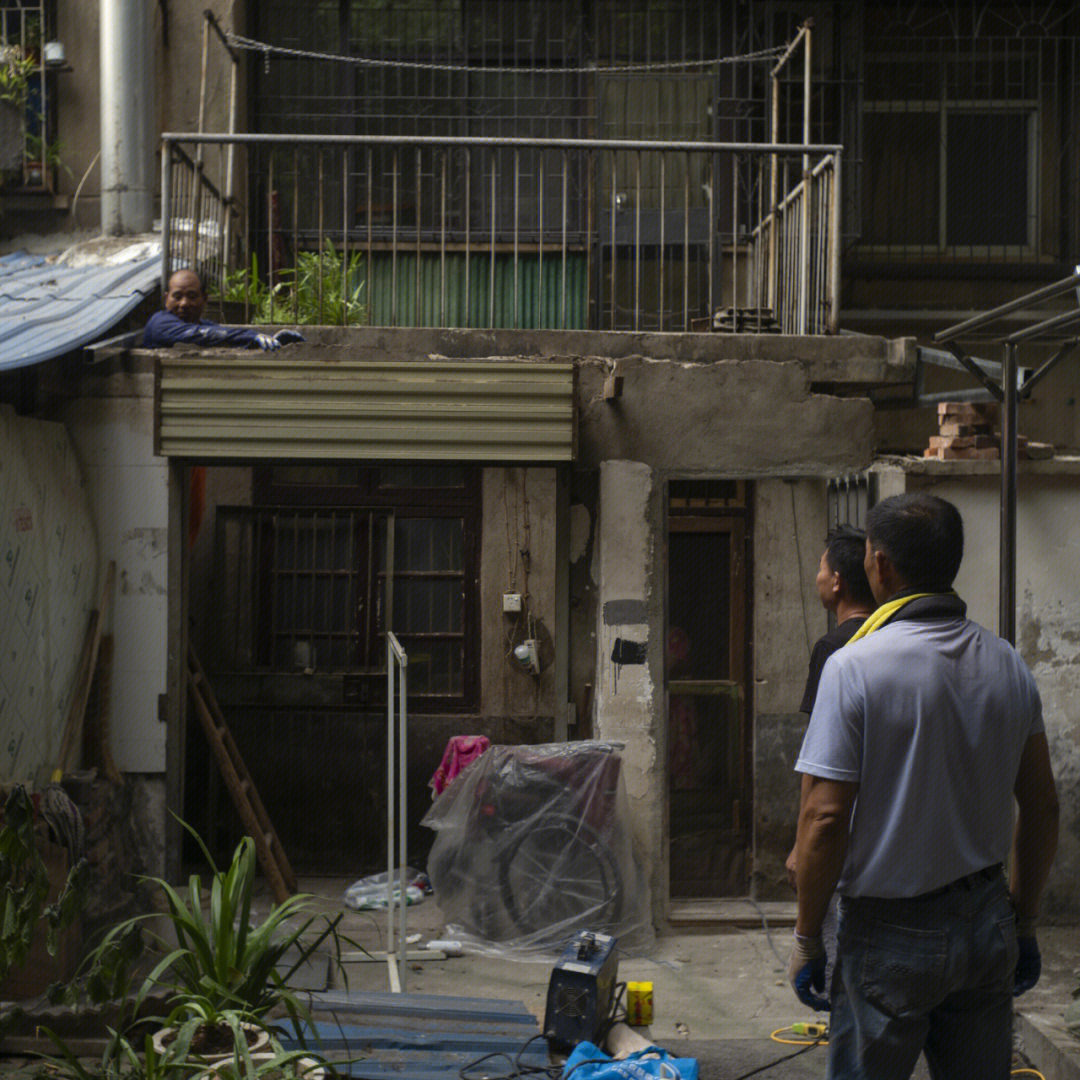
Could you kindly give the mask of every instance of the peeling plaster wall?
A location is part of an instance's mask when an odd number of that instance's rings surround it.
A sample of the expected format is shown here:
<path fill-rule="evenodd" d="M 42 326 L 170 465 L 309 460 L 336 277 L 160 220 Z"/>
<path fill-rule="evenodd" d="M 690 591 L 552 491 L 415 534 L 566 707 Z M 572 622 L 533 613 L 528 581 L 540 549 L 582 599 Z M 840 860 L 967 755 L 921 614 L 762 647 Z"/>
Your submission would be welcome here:
<path fill-rule="evenodd" d="M 662 817 L 665 773 L 658 749 L 657 717 L 662 701 L 661 651 L 649 643 L 662 641 L 662 590 L 657 588 L 658 577 L 651 573 L 658 510 L 651 468 L 639 462 L 607 461 L 600 466 L 597 549 L 599 620 L 597 627 L 595 736 L 623 743 L 623 778 L 632 809 L 635 840 L 640 846 L 654 897 L 661 889 Z M 627 662 L 613 661 L 613 655 L 623 656 Z"/>
<path fill-rule="evenodd" d="M 1044 475 L 1021 472 L 1018 482 L 1017 561 L 1017 647 L 1034 674 L 1042 698 L 1045 724 L 1062 810 L 1059 849 L 1044 898 L 1044 913 L 1051 918 L 1074 920 L 1080 913 L 1076 882 L 1080 876 L 1080 599 L 1076 571 L 1080 563 L 1080 475 Z M 965 556 L 955 585 L 968 604 L 970 618 L 993 630 L 998 626 L 999 478 L 995 475 L 945 477 L 907 476 L 908 490 L 923 489 L 956 503 L 965 522 Z"/>

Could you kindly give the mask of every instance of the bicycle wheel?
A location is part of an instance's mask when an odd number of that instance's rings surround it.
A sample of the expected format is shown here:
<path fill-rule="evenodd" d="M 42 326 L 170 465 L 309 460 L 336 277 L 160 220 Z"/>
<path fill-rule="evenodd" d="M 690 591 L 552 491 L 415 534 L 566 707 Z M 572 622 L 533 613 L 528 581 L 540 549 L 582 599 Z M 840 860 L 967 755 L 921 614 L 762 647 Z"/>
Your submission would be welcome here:
<path fill-rule="evenodd" d="M 593 828 L 570 815 L 556 815 L 527 830 L 507 848 L 500 861 L 500 882 L 503 902 L 515 925 L 524 934 L 536 934 L 549 927 L 558 928 L 560 938 L 568 929 L 611 929 L 618 923 L 623 903 L 623 887 L 617 864 L 609 847 Z"/>

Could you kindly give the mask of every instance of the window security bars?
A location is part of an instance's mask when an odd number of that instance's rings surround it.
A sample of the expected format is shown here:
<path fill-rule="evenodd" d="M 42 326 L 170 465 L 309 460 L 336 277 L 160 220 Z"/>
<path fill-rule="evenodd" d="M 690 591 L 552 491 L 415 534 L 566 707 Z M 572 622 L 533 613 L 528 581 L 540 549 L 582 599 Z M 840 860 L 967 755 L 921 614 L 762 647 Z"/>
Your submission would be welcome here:
<path fill-rule="evenodd" d="M 789 333 L 835 331 L 838 312 L 840 147 L 833 145 L 369 136 L 165 134 L 163 156 L 164 277 L 181 264 L 199 267 L 220 296 L 237 301 L 245 320 L 410 326 L 693 330 L 724 306 L 773 310 L 777 323 Z M 195 164 L 201 145 L 235 146 L 246 159 L 247 194 L 232 227 L 230 209 Z"/>

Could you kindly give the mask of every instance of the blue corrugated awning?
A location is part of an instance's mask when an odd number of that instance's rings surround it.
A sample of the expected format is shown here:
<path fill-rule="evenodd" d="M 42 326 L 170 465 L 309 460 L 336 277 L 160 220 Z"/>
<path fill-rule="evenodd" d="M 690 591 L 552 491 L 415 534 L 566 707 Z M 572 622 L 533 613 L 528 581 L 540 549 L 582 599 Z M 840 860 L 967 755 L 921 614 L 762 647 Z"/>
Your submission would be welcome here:
<path fill-rule="evenodd" d="M 64 354 L 100 338 L 158 287 L 161 254 L 148 244 L 134 245 L 131 258 L 73 265 L 49 261 L 45 256 L 20 253 L 0 256 L 0 371 L 30 365 Z"/>

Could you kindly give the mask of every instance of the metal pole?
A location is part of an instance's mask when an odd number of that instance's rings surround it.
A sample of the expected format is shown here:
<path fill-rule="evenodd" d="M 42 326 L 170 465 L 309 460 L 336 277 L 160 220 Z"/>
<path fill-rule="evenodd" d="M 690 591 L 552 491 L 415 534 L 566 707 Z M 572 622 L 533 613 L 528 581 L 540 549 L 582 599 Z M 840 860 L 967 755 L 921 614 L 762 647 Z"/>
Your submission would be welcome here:
<path fill-rule="evenodd" d="M 803 113 L 803 139 L 804 145 L 810 145 L 811 113 L 811 24 L 809 20 L 804 24 L 805 36 L 804 61 L 804 90 Z M 804 175 L 809 169 L 809 154 L 804 152 L 803 161 Z"/>
<path fill-rule="evenodd" d="M 774 152 L 770 157 L 770 181 L 768 254 L 766 300 L 767 305 L 776 315 L 777 295 L 776 279 L 777 263 L 777 234 L 778 159 Z M 776 143 L 779 121 L 779 81 L 775 72 L 772 78 L 772 103 L 770 141 Z"/>
<path fill-rule="evenodd" d="M 828 331 L 833 334 L 839 333 L 840 309 L 841 244 L 841 156 L 838 151 L 834 156 L 834 161 L 830 191 L 829 217 L 828 296 Z"/>
<path fill-rule="evenodd" d="M 387 789 L 387 830 L 386 834 L 387 856 L 386 891 L 387 915 L 387 942 L 386 947 L 388 963 L 395 950 L 393 909 L 395 816 L 394 794 L 395 762 L 394 697 L 394 676 L 395 670 L 391 632 L 387 631 L 387 725 L 386 729 L 387 751 L 386 783 Z"/>
<path fill-rule="evenodd" d="M 143 0 L 100 0 L 101 166 L 101 224 L 103 235 L 114 235 L 149 232 L 152 226 L 154 185 L 153 171 L 154 141 L 151 130 L 153 79 L 151 60 L 154 54 L 151 30 L 152 7 Z"/>
<path fill-rule="evenodd" d="M 1003 398 L 1001 416 L 1001 486 L 999 636 L 1015 645 L 1016 615 L 1016 564 L 1017 437 L 1018 402 L 1016 344 L 1005 344 L 1002 380 Z"/>
<path fill-rule="evenodd" d="M 171 199 L 172 185 L 171 154 L 172 144 L 164 140 L 161 151 L 162 248 L 161 255 L 161 290 L 163 296 L 166 291 L 171 270 L 170 260 L 171 232 Z"/>
<path fill-rule="evenodd" d="M 407 927 L 407 886 L 406 873 L 407 851 L 407 687 L 407 656 L 395 637 L 391 634 L 391 640 L 400 665 L 399 678 L 400 703 L 399 707 L 398 784 L 398 815 L 400 875 L 399 889 L 400 899 L 399 917 L 400 925 L 398 948 L 398 979 L 401 990 L 405 992 L 406 980 Z"/>

